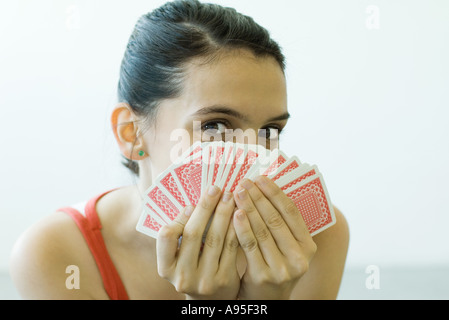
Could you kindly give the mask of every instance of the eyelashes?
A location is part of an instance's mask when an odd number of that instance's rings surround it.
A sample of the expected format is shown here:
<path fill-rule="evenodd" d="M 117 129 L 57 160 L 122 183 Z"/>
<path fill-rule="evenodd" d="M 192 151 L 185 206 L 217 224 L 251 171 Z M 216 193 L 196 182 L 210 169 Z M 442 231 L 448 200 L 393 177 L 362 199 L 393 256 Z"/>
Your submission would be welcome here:
<path fill-rule="evenodd" d="M 201 128 L 202 132 L 204 132 L 208 133 L 212 135 L 224 134 L 226 129 L 230 129 L 231 128 L 230 124 L 226 121 L 222 120 L 212 120 L 214 121 L 209 121 L 202 124 Z"/>
<path fill-rule="evenodd" d="M 259 137 L 262 137 L 268 140 L 273 140 L 278 139 L 280 135 L 283 132 L 277 127 L 266 127 L 268 128 L 259 129 Z"/>
<path fill-rule="evenodd" d="M 218 120 L 212 120 L 202 123 L 201 128 L 203 135 L 210 136 L 216 136 L 221 135 L 223 136 L 226 132 L 226 130 L 231 130 L 233 129 L 229 121 L 222 119 Z M 265 127 L 258 130 L 258 137 L 263 138 L 267 140 L 275 140 L 279 139 L 280 135 L 283 131 L 283 127 L 276 124 L 266 125 Z"/>

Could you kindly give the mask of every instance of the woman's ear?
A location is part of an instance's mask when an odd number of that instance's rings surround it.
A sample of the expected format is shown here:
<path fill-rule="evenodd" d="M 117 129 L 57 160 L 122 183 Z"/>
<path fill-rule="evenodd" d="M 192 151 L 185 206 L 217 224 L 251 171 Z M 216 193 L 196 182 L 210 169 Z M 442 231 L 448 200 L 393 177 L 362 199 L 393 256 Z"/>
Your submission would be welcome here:
<path fill-rule="evenodd" d="M 139 135 L 139 129 L 137 123 L 137 118 L 128 103 L 119 103 L 112 112 L 111 119 L 111 123 L 113 132 L 119 147 L 123 155 L 130 160 L 140 160 L 146 157 L 148 153 L 147 151 L 143 149 L 144 145 L 142 139 Z M 141 154 L 143 150 L 144 154 Z"/>

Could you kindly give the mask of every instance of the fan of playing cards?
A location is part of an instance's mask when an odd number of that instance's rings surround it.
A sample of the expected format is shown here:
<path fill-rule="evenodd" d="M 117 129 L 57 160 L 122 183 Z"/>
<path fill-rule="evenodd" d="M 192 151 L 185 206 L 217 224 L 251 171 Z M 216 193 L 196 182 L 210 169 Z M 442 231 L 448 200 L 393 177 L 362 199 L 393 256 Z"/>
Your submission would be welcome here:
<path fill-rule="evenodd" d="M 166 170 L 158 176 L 156 180 L 145 193 L 143 204 L 144 208 L 136 228 L 140 232 L 155 238 L 160 228 L 175 219 L 185 206 L 197 204 L 202 193 L 206 191 L 209 186 L 216 185 L 224 191 L 233 192 L 240 181 L 245 178 L 253 180 L 259 175 L 266 175 L 279 186 L 289 198 L 293 200 L 304 220 L 311 235 L 315 235 L 333 225 L 336 221 L 332 205 L 322 176 L 315 165 L 311 166 L 305 163 L 301 163 L 296 156 L 288 157 L 278 149 L 270 151 L 262 146 L 219 141 L 221 142 L 196 142 L 176 161 Z"/>

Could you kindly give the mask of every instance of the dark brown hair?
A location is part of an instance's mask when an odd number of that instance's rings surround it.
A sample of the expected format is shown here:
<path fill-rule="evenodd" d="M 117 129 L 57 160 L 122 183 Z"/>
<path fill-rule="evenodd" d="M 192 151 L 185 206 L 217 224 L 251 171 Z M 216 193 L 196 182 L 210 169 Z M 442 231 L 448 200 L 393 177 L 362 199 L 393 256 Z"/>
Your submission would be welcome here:
<path fill-rule="evenodd" d="M 149 121 L 154 120 L 160 100 L 178 97 L 182 91 L 182 87 L 184 70 L 183 66 L 192 59 L 198 57 L 210 58 L 210 62 L 224 50 L 241 49 L 250 50 L 256 57 L 270 56 L 274 57 L 284 72 L 285 68 L 285 59 L 278 44 L 272 40 L 268 31 L 256 23 L 251 17 L 238 13 L 235 9 L 214 4 L 202 3 L 197 0 L 179 0 L 168 2 L 151 12 L 140 17 L 129 39 L 121 65 L 118 86 L 118 102 L 127 102 L 137 115 L 146 117 Z M 124 164 L 137 175 L 139 174 L 137 163 L 131 159 L 126 159 Z"/>

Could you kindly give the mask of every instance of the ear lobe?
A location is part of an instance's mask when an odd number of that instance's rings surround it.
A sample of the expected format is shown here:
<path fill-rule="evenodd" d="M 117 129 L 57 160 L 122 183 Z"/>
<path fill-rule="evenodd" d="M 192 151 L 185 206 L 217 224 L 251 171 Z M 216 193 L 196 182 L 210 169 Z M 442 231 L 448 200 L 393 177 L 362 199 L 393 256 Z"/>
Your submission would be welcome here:
<path fill-rule="evenodd" d="M 111 115 L 111 124 L 113 132 L 119 147 L 123 155 L 127 158 L 131 160 L 141 158 L 137 156 L 137 152 L 141 147 L 141 140 L 138 136 L 138 128 L 135 121 L 135 116 L 131 109 L 129 105 L 125 103 L 119 103 L 114 109 Z"/>

